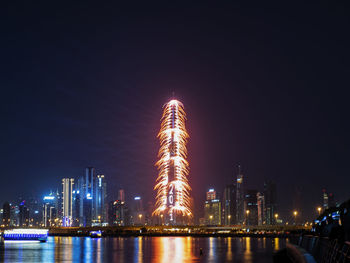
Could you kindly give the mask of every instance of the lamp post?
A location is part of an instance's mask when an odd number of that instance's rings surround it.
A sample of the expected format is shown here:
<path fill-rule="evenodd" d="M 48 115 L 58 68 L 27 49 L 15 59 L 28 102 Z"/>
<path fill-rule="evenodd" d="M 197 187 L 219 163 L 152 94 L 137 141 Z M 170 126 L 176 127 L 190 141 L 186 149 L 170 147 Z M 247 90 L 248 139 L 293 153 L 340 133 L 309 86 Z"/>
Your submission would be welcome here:
<path fill-rule="evenodd" d="M 277 224 L 278 217 L 279 215 L 277 213 L 274 215 L 275 219 L 275 224 Z"/>
<path fill-rule="evenodd" d="M 141 220 L 142 218 L 142 214 L 139 214 L 139 220 L 141 226 L 142 224 Z"/>
<path fill-rule="evenodd" d="M 249 225 L 249 216 L 250 210 L 246 210 L 246 225 Z"/>
<path fill-rule="evenodd" d="M 298 212 L 296 211 L 293 212 L 295 224 L 296 226 L 296 218 L 298 214 Z"/>
<path fill-rule="evenodd" d="M 230 223 L 231 215 L 228 215 L 229 224 L 230 226 Z"/>
<path fill-rule="evenodd" d="M 209 216 L 210 220 L 210 225 L 212 225 L 212 221 L 213 217 L 212 215 Z"/>
<path fill-rule="evenodd" d="M 321 213 L 322 208 L 320 207 L 317 208 L 318 214 L 319 216 Z"/>

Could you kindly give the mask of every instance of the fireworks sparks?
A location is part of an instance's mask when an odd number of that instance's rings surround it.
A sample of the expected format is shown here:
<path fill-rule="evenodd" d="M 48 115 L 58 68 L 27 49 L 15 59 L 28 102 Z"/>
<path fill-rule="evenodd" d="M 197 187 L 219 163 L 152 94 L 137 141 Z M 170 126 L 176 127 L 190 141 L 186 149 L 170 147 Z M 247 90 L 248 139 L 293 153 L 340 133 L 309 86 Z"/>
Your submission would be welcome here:
<path fill-rule="evenodd" d="M 188 168 L 190 164 L 186 161 L 187 155 L 186 143 L 189 136 L 185 128 L 186 114 L 182 103 L 176 100 L 172 100 L 164 106 L 163 115 L 161 119 L 161 128 L 158 135 L 160 142 L 160 149 L 158 155 L 159 159 L 155 165 L 158 167 L 159 173 L 156 184 L 154 188 L 157 192 L 156 199 L 156 208 L 153 214 L 157 216 L 164 216 L 172 223 L 176 223 L 176 218 L 179 216 L 191 217 L 192 216 L 190 200 L 190 188 L 187 177 L 189 172 Z"/>

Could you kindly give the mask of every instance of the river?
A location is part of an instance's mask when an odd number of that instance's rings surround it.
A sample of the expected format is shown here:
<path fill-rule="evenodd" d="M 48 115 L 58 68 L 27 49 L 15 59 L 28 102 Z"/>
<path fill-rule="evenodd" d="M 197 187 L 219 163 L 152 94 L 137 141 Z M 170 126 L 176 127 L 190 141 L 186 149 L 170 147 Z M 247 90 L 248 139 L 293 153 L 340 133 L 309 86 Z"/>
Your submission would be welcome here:
<path fill-rule="evenodd" d="M 47 243 L 6 243 L 1 245 L 0 254 L 0 262 L 43 262 L 47 263 L 54 262 L 129 262 L 159 262 L 163 263 L 182 262 L 272 262 L 273 253 L 280 249 L 285 247 L 285 239 L 277 238 L 224 237 L 129 237 L 101 238 L 79 237 L 49 237 Z M 202 248 L 203 254 L 199 255 Z"/>

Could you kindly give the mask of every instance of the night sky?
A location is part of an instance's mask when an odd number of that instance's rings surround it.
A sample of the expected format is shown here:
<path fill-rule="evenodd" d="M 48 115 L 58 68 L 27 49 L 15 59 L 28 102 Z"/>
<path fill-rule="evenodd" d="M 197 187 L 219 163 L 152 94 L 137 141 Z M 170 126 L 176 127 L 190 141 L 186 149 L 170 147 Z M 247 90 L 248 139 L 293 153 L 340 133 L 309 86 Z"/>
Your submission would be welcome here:
<path fill-rule="evenodd" d="M 146 1 L 119 4 L 43 2 L 39 4 L 24 1 L 1 7 L 0 65 L 1 109 L 1 169 L 0 202 L 16 200 L 20 196 L 41 196 L 60 187 L 62 177 L 78 177 L 84 174 L 85 166 L 93 166 L 107 177 L 109 198 L 115 198 L 118 188 L 124 188 L 128 199 L 140 194 L 145 200 L 153 200 L 153 187 L 157 174 L 155 164 L 159 143 L 156 136 L 160 126 L 162 107 L 174 94 L 184 104 L 188 119 L 189 142 L 190 180 L 197 209 L 202 206 L 206 190 L 212 186 L 221 193 L 225 185 L 233 182 L 237 172 L 237 164 L 241 164 L 247 188 L 262 190 L 264 180 L 271 179 L 277 183 L 280 214 L 290 216 L 296 187 L 301 192 L 304 216 L 313 217 L 321 200 L 322 188 L 334 193 L 338 202 L 350 199 L 349 86 L 350 8 L 341 2 L 300 5 L 294 3 L 268 6 L 266 2 L 240 4 L 235 1 L 213 1 L 209 4 L 201 2 L 184 3 L 166 1 L 156 4 Z"/>

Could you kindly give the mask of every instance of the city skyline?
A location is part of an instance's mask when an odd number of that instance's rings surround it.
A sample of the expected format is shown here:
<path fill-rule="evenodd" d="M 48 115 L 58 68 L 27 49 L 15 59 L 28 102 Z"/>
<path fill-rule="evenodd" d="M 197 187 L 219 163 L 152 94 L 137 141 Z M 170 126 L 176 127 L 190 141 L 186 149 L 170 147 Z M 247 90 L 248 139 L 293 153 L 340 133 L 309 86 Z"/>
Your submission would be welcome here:
<path fill-rule="evenodd" d="M 199 213 L 192 216 L 186 220 L 171 221 L 170 218 L 164 219 L 165 214 L 155 215 L 156 202 L 147 202 L 147 208 L 143 207 L 144 196 L 136 196 L 135 193 L 130 193 L 131 201 L 126 201 L 124 189 L 118 189 L 118 198 L 114 199 L 106 194 L 107 182 L 104 175 L 95 173 L 95 167 L 90 167 L 85 168 L 85 175 L 74 178 L 62 178 L 62 191 L 53 192 L 40 198 L 31 197 L 28 199 L 19 197 L 15 202 L 4 202 L 0 215 L 3 225 L 32 226 L 38 225 L 47 227 L 52 226 L 106 226 L 117 225 L 121 226 L 136 225 L 155 225 L 159 224 L 166 225 L 226 225 L 274 225 L 303 224 L 311 221 L 305 216 L 305 212 L 297 203 L 293 204 L 293 209 L 284 214 L 284 209 L 279 204 L 277 186 L 273 181 L 269 180 L 264 183 L 262 191 L 250 189 L 244 182 L 245 178 L 239 165 L 237 168 L 237 175 L 234 183 L 226 186 L 222 192 L 210 187 L 205 195 L 206 199 L 203 207 L 198 209 Z M 340 204 L 333 194 L 322 188 L 319 197 L 319 201 L 313 208 L 312 222 L 319 215 L 329 208 L 334 208 Z"/>
<path fill-rule="evenodd" d="M 200 6 L 189 2 L 185 8 L 175 3 L 173 8 L 160 13 L 161 7 L 135 6 L 81 6 L 74 2 L 57 16 L 50 16 L 53 7 L 26 3 L 23 7 L 7 6 L 1 19 L 6 27 L 0 47 L 2 58 L 0 83 L 3 101 L 0 107 L 3 114 L 1 144 L 2 176 L 0 201 L 16 200 L 18 195 L 43 193 L 55 182 L 81 175 L 87 165 L 96 167 L 110 179 L 108 193 L 117 195 L 112 189 L 124 188 L 126 193 L 134 193 L 152 200 L 154 182 L 157 172 L 155 166 L 159 142 L 156 137 L 159 128 L 160 108 L 173 92 L 180 101 L 184 103 L 189 121 L 187 128 L 191 136 L 188 146 L 191 169 L 190 182 L 196 208 L 204 202 L 206 189 L 211 186 L 221 191 L 235 179 L 237 165 L 241 164 L 248 188 L 259 190 L 265 181 L 271 179 L 279 187 L 279 200 L 288 213 L 301 198 L 307 218 L 315 215 L 312 209 L 319 201 L 319 190 L 325 188 L 341 202 L 348 199 L 349 169 L 347 162 L 350 127 L 347 122 L 348 70 L 345 63 L 349 54 L 349 37 L 347 33 L 348 17 L 341 4 L 329 9 L 322 5 L 311 5 L 275 8 L 266 6 L 241 6 L 236 3 L 226 3 Z"/>

